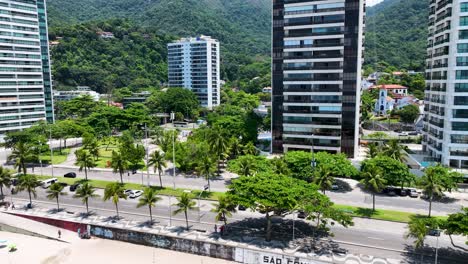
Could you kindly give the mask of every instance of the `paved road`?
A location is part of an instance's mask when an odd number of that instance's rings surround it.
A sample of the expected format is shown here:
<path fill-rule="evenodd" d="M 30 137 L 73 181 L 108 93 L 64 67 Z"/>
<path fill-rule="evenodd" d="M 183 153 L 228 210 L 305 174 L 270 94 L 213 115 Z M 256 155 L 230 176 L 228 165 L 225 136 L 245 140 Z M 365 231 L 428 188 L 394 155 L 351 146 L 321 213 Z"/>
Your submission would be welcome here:
<path fill-rule="evenodd" d="M 419 198 L 401 197 L 390 197 L 382 195 L 376 197 L 376 206 L 382 209 L 395 210 L 425 214 L 428 210 L 429 204 L 427 201 Z M 368 207 L 372 207 L 372 200 L 371 195 L 364 192 L 358 187 L 352 186 L 352 190 L 347 192 L 328 192 L 326 193 L 335 203 L 340 204 Z M 175 183 L 176 188 L 195 189 L 202 190 L 207 183 L 203 178 L 192 176 L 186 177 L 182 175 L 172 176 L 172 170 L 168 168 L 166 176 L 162 177 L 163 181 L 163 185 L 172 187 Z M 468 208 L 468 194 L 463 197 L 446 203 L 438 202 L 433 202 L 433 211 L 434 215 L 445 215 L 459 211 L 463 206 Z M 94 170 L 88 173 L 88 178 L 97 180 L 116 181 L 120 181 L 120 176 L 109 171 Z M 124 175 L 124 182 L 128 182 L 142 184 L 148 184 L 148 178 L 146 172 L 133 175 Z M 227 190 L 226 186 L 231 180 L 221 179 L 211 180 L 211 190 L 216 191 L 223 192 Z M 54 176 L 62 176 L 71 171 L 75 171 L 79 178 L 84 178 L 84 172 L 80 172 L 76 169 L 54 167 Z M 149 181 L 151 185 L 159 185 L 159 179 L 158 175 L 150 173 Z M 43 175 L 52 175 L 52 171 L 50 167 L 42 169 Z M 40 175 L 40 169 L 36 168 L 35 173 Z"/>
<path fill-rule="evenodd" d="M 356 226 L 349 228 L 338 227 L 336 226 L 331 228 L 334 235 L 332 240 L 353 253 L 366 254 L 382 257 L 393 258 L 401 258 L 408 245 L 411 245 L 412 242 L 403 238 L 405 230 L 405 225 L 397 223 L 384 222 L 372 220 L 366 220 L 356 219 Z M 153 213 L 159 224 L 164 225 L 185 226 L 183 215 L 172 216 L 171 212 L 175 210 L 175 206 L 169 206 L 175 202 L 175 198 L 163 197 L 162 201 L 159 202 Z M 190 225 L 194 228 L 207 230 L 212 232 L 215 224 L 214 213 L 210 212 L 213 206 L 211 202 L 201 200 L 200 205 L 201 210 L 189 212 Z M 143 222 L 148 220 L 148 208 L 136 208 L 137 200 L 133 199 L 124 200 L 119 203 L 119 211 L 125 218 Z M 104 202 L 100 198 L 90 199 L 90 208 L 98 214 L 105 216 L 115 216 L 115 206 L 110 202 Z M 60 197 L 61 207 L 68 211 L 76 213 L 85 211 L 81 201 L 72 197 L 72 192 L 67 195 Z M 45 198 L 46 194 L 44 189 L 38 187 L 37 192 L 38 197 L 33 203 L 39 206 L 52 209 L 56 208 L 55 201 L 51 201 Z M 252 218 L 263 217 L 259 213 L 247 211 L 242 211 L 234 214 L 232 218 L 228 218 L 230 222 L 241 221 L 247 218 Z M 27 193 L 23 192 L 13 196 L 13 200 L 17 206 L 27 202 Z M 441 248 L 451 248 L 450 242 L 448 238 L 444 236 L 438 241 Z M 427 243 L 432 246 L 436 246 L 436 239 L 429 237 Z M 284 235 L 292 236 L 292 230 Z M 463 242 L 463 239 L 456 238 L 458 242 Z M 6 200 L 12 199 L 10 195 Z"/>

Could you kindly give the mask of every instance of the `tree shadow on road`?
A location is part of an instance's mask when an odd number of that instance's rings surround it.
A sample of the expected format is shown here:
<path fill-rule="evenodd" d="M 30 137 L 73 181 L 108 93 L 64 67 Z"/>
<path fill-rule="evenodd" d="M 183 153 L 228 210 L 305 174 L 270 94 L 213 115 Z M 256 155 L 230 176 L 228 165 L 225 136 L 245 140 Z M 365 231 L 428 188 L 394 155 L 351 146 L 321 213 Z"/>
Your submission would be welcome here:
<path fill-rule="evenodd" d="M 353 190 L 349 183 L 343 180 L 336 178 L 335 180 L 335 184 L 338 186 L 338 190 L 332 190 L 332 192 L 337 193 L 347 193 L 352 191 Z"/>
<path fill-rule="evenodd" d="M 406 245 L 404 250 L 408 253 L 403 253 L 402 256 L 405 257 L 406 263 L 411 264 L 420 264 L 435 263 L 435 253 L 436 249 L 432 247 L 426 246 L 419 249 L 415 249 L 413 245 Z M 468 260 L 468 252 L 458 250 L 451 248 L 445 247 L 443 248 L 439 248 L 438 253 L 438 259 L 437 263 L 442 264 L 455 264 L 466 263 L 466 260 Z M 462 260 L 465 259 L 465 261 Z"/>

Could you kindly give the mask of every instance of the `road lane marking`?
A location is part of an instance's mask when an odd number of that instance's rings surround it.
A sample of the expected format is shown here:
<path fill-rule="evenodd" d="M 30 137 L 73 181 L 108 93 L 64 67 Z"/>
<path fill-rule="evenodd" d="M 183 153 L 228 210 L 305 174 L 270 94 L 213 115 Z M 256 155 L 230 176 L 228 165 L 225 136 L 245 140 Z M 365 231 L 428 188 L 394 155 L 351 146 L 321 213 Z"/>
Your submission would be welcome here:
<path fill-rule="evenodd" d="M 368 237 L 369 239 L 378 240 L 384 241 L 385 239 L 373 237 Z"/>

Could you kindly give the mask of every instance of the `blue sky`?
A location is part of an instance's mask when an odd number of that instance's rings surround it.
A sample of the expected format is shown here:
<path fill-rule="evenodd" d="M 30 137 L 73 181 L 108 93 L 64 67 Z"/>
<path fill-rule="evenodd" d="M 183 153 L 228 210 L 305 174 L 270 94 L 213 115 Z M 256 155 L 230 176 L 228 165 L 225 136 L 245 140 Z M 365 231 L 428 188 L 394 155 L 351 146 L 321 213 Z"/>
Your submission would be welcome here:
<path fill-rule="evenodd" d="M 384 0 L 367 0 L 366 2 L 368 6 L 371 6 L 383 1 Z"/>

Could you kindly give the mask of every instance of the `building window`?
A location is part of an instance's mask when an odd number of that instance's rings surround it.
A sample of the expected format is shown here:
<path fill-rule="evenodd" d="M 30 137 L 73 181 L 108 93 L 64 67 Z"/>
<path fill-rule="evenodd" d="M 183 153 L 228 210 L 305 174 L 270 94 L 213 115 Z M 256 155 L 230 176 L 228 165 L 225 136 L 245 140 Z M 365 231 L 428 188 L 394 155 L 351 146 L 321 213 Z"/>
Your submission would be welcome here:
<path fill-rule="evenodd" d="M 461 7 L 460 11 L 463 12 L 468 12 L 468 3 L 464 2 L 466 3 L 461 3 Z"/>
<path fill-rule="evenodd" d="M 459 33 L 459 39 L 463 40 L 464 39 L 468 39 L 468 30 L 460 30 Z"/>
<path fill-rule="evenodd" d="M 468 66 L 468 57 L 457 57 L 457 66 Z"/>
<path fill-rule="evenodd" d="M 463 80 L 468 79 L 468 70 L 457 70 L 456 73 L 456 79 L 461 80 Z"/>
<path fill-rule="evenodd" d="M 468 105 L 468 96 L 455 96 L 454 100 L 454 104 L 457 105 Z"/>
<path fill-rule="evenodd" d="M 468 131 L 468 122 L 452 122 L 452 130 L 457 131 Z"/>
<path fill-rule="evenodd" d="M 468 92 L 468 83 L 456 83 L 455 86 L 455 92 Z"/>
<path fill-rule="evenodd" d="M 465 17 L 460 17 L 460 26 L 468 26 L 468 16 L 463 16 Z"/>

